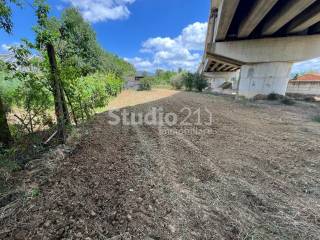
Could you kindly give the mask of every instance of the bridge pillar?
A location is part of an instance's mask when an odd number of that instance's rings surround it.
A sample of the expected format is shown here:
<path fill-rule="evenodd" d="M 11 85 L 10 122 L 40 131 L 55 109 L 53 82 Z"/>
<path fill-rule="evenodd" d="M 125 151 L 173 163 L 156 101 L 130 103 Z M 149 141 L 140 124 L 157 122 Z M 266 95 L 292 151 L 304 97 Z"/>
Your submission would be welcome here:
<path fill-rule="evenodd" d="M 274 93 L 282 95 L 285 95 L 290 77 L 290 74 L 293 63 L 289 62 L 273 62 L 269 63 L 262 63 L 243 65 L 241 68 L 240 80 L 239 89 L 239 95 L 248 98 L 252 98 L 259 94 L 269 95 L 268 94 Z"/>

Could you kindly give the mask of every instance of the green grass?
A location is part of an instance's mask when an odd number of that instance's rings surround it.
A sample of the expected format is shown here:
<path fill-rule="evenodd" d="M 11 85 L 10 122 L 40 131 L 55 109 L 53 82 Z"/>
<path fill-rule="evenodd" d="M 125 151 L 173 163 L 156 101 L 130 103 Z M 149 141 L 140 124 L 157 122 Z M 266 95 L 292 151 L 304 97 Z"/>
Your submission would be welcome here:
<path fill-rule="evenodd" d="M 0 152 L 0 168 L 5 170 L 6 171 L 11 173 L 12 172 L 20 170 L 20 166 L 15 162 L 17 161 L 12 160 L 12 156 L 15 154 L 15 150 L 13 149 L 5 151 L 4 150 L 1 154 Z"/>
<path fill-rule="evenodd" d="M 40 189 L 36 187 L 37 188 L 32 188 L 31 192 L 29 193 L 31 194 L 29 194 L 32 199 L 38 197 L 40 194 Z"/>
<path fill-rule="evenodd" d="M 10 92 L 14 90 L 18 87 L 19 87 L 19 80 L 15 79 L 11 80 L 6 80 L 5 75 L 3 72 L 0 72 L 0 89 L 5 90 L 5 92 Z"/>

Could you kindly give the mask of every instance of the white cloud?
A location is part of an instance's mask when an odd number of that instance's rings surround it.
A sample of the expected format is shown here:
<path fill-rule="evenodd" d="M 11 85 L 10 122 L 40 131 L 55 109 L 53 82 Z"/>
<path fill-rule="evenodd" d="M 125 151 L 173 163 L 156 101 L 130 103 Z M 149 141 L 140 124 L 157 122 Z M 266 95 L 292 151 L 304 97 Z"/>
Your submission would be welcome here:
<path fill-rule="evenodd" d="M 15 42 L 14 43 L 8 44 L 5 43 L 1 44 L 1 47 L 0 52 L 8 53 L 10 50 L 10 48 L 16 46 L 20 44 Z"/>
<path fill-rule="evenodd" d="M 145 71 L 150 71 L 150 68 L 154 67 L 153 66 L 153 65 L 149 60 L 145 60 L 141 58 L 137 57 L 133 58 L 125 58 L 125 61 L 127 61 L 133 64 L 138 70 Z"/>
<path fill-rule="evenodd" d="M 207 27 L 207 23 L 196 22 L 190 25 L 183 29 L 180 35 L 175 38 L 165 37 L 161 37 L 151 38 L 145 41 L 142 45 L 141 53 L 150 53 L 152 60 L 147 60 L 140 58 L 126 59 L 130 62 L 139 70 L 155 71 L 158 68 L 171 70 L 181 68 L 191 71 L 195 71 L 200 63 L 205 40 Z M 148 70 L 146 66 L 145 66 L 148 61 Z"/>
<path fill-rule="evenodd" d="M 9 50 L 12 46 L 13 45 L 3 44 L 1 46 L 1 50 L 5 51 L 6 52 L 10 51 Z"/>
<path fill-rule="evenodd" d="M 317 59 L 312 59 L 307 61 L 301 62 L 299 62 L 293 65 L 292 72 L 293 73 L 301 73 L 305 72 L 312 71 L 320 72 L 320 58 L 315 58 Z"/>
<path fill-rule="evenodd" d="M 127 5 L 133 4 L 136 0 L 64 0 L 65 2 L 69 2 L 75 7 L 79 9 L 85 19 L 89 21 L 94 23 L 99 22 L 111 20 L 125 19 L 130 16 L 130 12 Z"/>

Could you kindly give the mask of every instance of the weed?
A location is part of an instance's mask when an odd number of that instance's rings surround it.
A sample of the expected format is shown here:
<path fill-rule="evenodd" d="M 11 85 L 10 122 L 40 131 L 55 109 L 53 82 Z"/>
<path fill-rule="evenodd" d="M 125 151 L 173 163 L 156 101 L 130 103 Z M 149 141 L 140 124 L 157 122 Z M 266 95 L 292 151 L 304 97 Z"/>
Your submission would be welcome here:
<path fill-rule="evenodd" d="M 30 196 L 31 198 L 35 198 L 39 196 L 40 194 L 40 189 L 36 187 L 37 188 L 32 188 L 31 193 L 30 191 Z"/>

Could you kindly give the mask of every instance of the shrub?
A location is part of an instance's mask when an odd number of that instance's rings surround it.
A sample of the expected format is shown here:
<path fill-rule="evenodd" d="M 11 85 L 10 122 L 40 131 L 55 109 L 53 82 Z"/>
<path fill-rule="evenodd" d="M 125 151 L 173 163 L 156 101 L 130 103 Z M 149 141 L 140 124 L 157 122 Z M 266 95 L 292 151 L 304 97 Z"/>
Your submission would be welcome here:
<path fill-rule="evenodd" d="M 86 77 L 75 79 L 67 85 L 67 89 L 69 94 L 69 99 L 72 106 L 72 112 L 76 121 L 79 119 L 91 118 L 89 117 L 94 114 L 95 109 L 103 107 L 107 104 L 111 97 L 115 96 L 122 91 L 123 84 L 123 80 L 119 78 L 116 74 L 112 73 L 102 74 L 97 73 Z"/>
<path fill-rule="evenodd" d="M 224 90 L 228 89 L 232 89 L 232 83 L 230 82 L 224 82 L 221 86 L 222 89 Z"/>
<path fill-rule="evenodd" d="M 304 98 L 304 101 L 309 102 L 316 102 L 316 101 L 315 97 L 311 96 L 308 96 Z"/>
<path fill-rule="evenodd" d="M 267 100 L 268 98 L 268 96 L 263 94 L 256 94 L 258 95 L 254 96 L 253 100 L 255 101 L 262 100 Z"/>
<path fill-rule="evenodd" d="M 271 101 L 275 101 L 283 99 L 283 96 L 275 93 L 270 93 L 272 94 L 269 94 L 267 99 Z"/>
<path fill-rule="evenodd" d="M 187 91 L 192 91 L 192 90 L 194 86 L 194 78 L 193 74 L 188 72 L 185 76 L 184 79 L 184 85 Z"/>
<path fill-rule="evenodd" d="M 152 85 L 155 86 L 169 86 L 171 83 L 171 78 L 178 74 L 172 71 L 157 70 L 154 77 L 152 81 Z"/>
<path fill-rule="evenodd" d="M 110 73 L 105 76 L 107 79 L 106 84 L 106 89 L 107 93 L 111 96 L 116 96 L 122 91 L 124 82 L 122 82 L 124 81 L 115 75 L 115 74 Z"/>
<path fill-rule="evenodd" d="M 296 102 L 292 99 L 288 97 L 284 97 L 281 101 L 283 104 L 288 105 L 294 105 L 295 103 Z"/>
<path fill-rule="evenodd" d="M 174 89 L 178 90 L 182 89 L 182 88 L 184 84 L 184 74 L 181 73 L 177 75 L 172 77 L 170 81 L 171 84 Z"/>
<path fill-rule="evenodd" d="M 153 80 L 152 82 L 153 79 L 150 77 L 144 77 L 144 78 L 140 80 L 139 87 L 139 89 L 137 90 L 142 91 L 148 91 L 152 89 L 152 84 Z"/>
<path fill-rule="evenodd" d="M 313 117 L 313 121 L 319 123 L 320 123 L 320 115 L 316 115 L 318 116 Z"/>
<path fill-rule="evenodd" d="M 207 81 L 204 77 L 197 73 L 195 73 L 194 75 L 193 73 L 193 78 L 194 88 L 200 92 L 204 91 L 202 90 L 208 87 L 208 83 Z"/>

